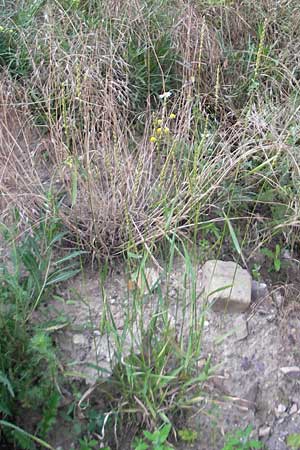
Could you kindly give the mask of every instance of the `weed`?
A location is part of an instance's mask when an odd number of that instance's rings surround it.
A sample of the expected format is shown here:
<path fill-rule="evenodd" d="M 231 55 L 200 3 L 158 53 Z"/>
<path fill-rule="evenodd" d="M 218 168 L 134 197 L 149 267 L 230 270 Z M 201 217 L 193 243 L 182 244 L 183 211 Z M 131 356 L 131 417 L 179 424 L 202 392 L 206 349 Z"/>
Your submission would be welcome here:
<path fill-rule="evenodd" d="M 299 450 L 300 448 L 300 434 L 294 433 L 296 434 L 292 434 L 287 437 L 287 443 L 288 447 L 292 450 Z"/>
<path fill-rule="evenodd" d="M 143 111 L 147 103 L 148 98 L 154 106 L 159 104 L 159 96 L 163 93 L 177 88 L 177 78 L 175 70 L 176 58 L 176 54 L 173 48 L 169 35 L 165 33 L 157 37 L 151 38 L 151 44 L 145 45 L 145 41 L 142 37 L 137 39 L 131 38 L 127 48 L 127 54 L 126 59 L 130 68 L 130 78 L 129 78 L 131 94 L 131 99 L 134 110 L 138 112 Z"/>
<path fill-rule="evenodd" d="M 222 450 L 244 450 L 261 449 L 264 447 L 262 442 L 252 439 L 251 438 L 252 426 L 248 426 L 243 430 L 237 430 L 234 434 L 230 434 L 227 436 L 225 444 Z"/>
<path fill-rule="evenodd" d="M 138 438 L 133 444 L 133 450 L 145 450 L 149 449 L 154 450 L 172 450 L 172 448 L 166 443 L 171 430 L 171 424 L 166 424 L 159 429 L 153 432 L 145 431 L 143 433 L 145 438 Z"/>
<path fill-rule="evenodd" d="M 42 325 L 29 323 L 35 312 L 57 284 L 74 276 L 79 271 L 74 260 L 83 252 L 71 252 L 66 256 L 54 262 L 52 261 L 54 248 L 61 241 L 65 234 L 61 230 L 61 225 L 59 221 L 42 217 L 38 225 L 32 225 L 29 230 L 24 232 L 22 239 L 18 239 L 18 232 L 17 225 L 9 229 L 3 225 L 2 229 L 3 235 L 11 251 L 10 257 L 11 267 L 3 263 L 0 268 L 0 295 L 2 302 L 0 312 L 1 333 L 0 342 L 0 372 L 1 376 L 0 389 L 1 396 L 0 405 L 0 414 L 5 419 L 14 420 L 27 410 L 40 412 L 41 418 L 36 428 L 41 436 L 45 437 L 55 422 L 60 399 L 60 394 L 57 386 L 59 371 L 59 366 L 56 353 L 49 333 Z M 27 448 L 23 442 L 28 440 L 28 436 L 16 429 L 4 428 L 4 432 L 12 439 L 17 441 L 21 448 Z M 14 219 L 19 217 L 17 212 Z"/>
<path fill-rule="evenodd" d="M 187 443 L 193 444 L 197 439 L 198 438 L 198 434 L 197 431 L 190 429 L 189 429 L 185 428 L 187 429 L 178 430 L 178 434 L 181 440 Z"/>
<path fill-rule="evenodd" d="M 89 439 L 85 437 L 83 439 L 79 439 L 79 445 L 78 450 L 98 450 L 99 446 L 99 442 L 97 440 L 93 439 Z M 110 450 L 110 447 L 103 447 L 102 450 Z M 75 450 L 73 448 L 69 450 Z"/>
<path fill-rule="evenodd" d="M 253 277 L 256 281 L 259 281 L 261 277 L 260 271 L 261 269 L 261 265 L 260 265 L 256 263 L 255 263 L 252 268 L 251 272 Z"/>
<path fill-rule="evenodd" d="M 261 253 L 267 257 L 272 264 L 272 265 L 269 269 L 269 271 L 275 270 L 273 271 L 278 272 L 279 272 L 281 268 L 281 248 L 279 244 L 276 244 L 275 249 L 274 251 L 273 251 L 268 248 L 263 248 L 261 249 Z"/>
<path fill-rule="evenodd" d="M 79 272 L 75 261 L 82 253 L 75 251 L 55 261 L 53 249 L 64 236 L 62 223 L 74 242 L 78 242 L 101 261 L 126 254 L 132 286 L 122 309 L 124 329 L 120 332 L 102 285 L 103 311 L 99 327 L 100 334 L 105 334 L 112 349 L 111 360 L 113 375 L 109 382 L 115 389 L 108 402 L 109 410 L 84 409 L 89 425 L 80 446 L 92 449 L 95 436 L 111 425 L 107 418 L 115 420 L 116 435 L 126 421 L 155 434 L 173 420 L 180 410 L 204 398 L 203 385 L 211 373 L 210 359 L 201 371 L 196 364 L 200 354 L 204 313 L 197 308 L 196 280 L 186 242 L 193 245 L 193 256 L 205 260 L 208 256 L 233 253 L 248 266 L 243 244 L 263 249 L 272 270 L 281 271 L 281 246 L 297 251 L 299 244 L 299 63 L 298 59 L 299 15 L 298 0 L 283 2 L 268 0 L 268 11 L 264 2 L 208 0 L 187 3 L 156 0 L 117 1 L 58 0 L 51 2 L 40 0 L 5 2 L 1 12 L 0 43 L 0 209 L 4 216 L 12 205 L 19 207 L 23 229 L 36 219 L 47 201 L 47 213 L 18 240 L 18 228 L 1 227 L 11 250 L 10 265 L 3 264 L 0 271 L 0 357 L 0 415 L 12 424 L 26 411 L 38 409 L 40 416 L 33 432 L 45 437 L 55 422 L 59 403 L 59 361 L 51 336 L 51 329 L 34 321 L 38 309 L 58 285 Z M 178 298 L 174 317 L 170 315 L 170 300 L 163 290 L 161 280 L 150 287 L 147 263 L 157 264 L 156 256 L 162 248 L 167 263 L 166 278 L 170 277 L 175 251 L 186 262 L 184 288 L 189 288 L 190 298 Z M 231 448 L 249 448 L 250 436 L 247 428 L 237 437 L 231 437 Z M 1 423 L 10 438 L 29 446 L 29 436 L 5 424 Z M 154 293 L 158 297 L 146 327 L 147 307 Z M 251 274 L 258 279 L 261 268 L 255 265 Z M 154 446 L 148 435 L 140 445 Z M 60 201 L 59 212 L 50 205 Z M 97 362 L 97 375 L 104 372 Z"/>

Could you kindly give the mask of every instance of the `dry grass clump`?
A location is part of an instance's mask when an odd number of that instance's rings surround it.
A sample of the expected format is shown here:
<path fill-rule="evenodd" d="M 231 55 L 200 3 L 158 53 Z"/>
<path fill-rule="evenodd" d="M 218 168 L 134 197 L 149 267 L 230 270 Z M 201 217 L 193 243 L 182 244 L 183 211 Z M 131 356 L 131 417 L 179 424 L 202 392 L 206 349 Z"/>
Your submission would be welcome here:
<path fill-rule="evenodd" d="M 23 205 L 21 209 L 25 216 L 29 216 L 36 213 L 35 207 L 37 199 L 43 195 L 43 169 L 37 165 L 38 155 L 43 144 L 42 136 L 39 131 L 35 126 L 29 106 L 20 99 L 24 98 L 22 90 L 17 92 L 16 86 L 12 82 L 4 73 L 0 80 L 0 194 L 0 209 L 3 216 L 13 206 Z"/>
<path fill-rule="evenodd" d="M 0 152 L 2 201 L 17 205 L 27 215 L 35 215 L 37 209 L 49 204 L 49 191 L 60 204 L 59 213 L 75 240 L 106 255 L 118 254 L 123 248 L 145 242 L 149 245 L 175 230 L 181 234 L 206 217 L 223 217 L 224 204 L 232 206 L 237 214 L 256 215 L 260 204 L 269 204 L 262 212 L 272 220 L 269 203 L 287 203 L 289 207 L 283 222 L 297 224 L 299 219 L 299 204 L 297 191 L 299 163 L 293 139 L 298 115 L 297 98 L 294 102 L 287 100 L 298 88 L 295 60 L 296 11 L 294 2 L 261 1 L 254 5 L 244 0 L 225 5 L 221 2 L 199 2 L 195 4 L 178 1 L 171 12 L 170 5 L 136 0 L 125 4 L 116 1 L 106 2 L 104 8 L 89 9 L 85 3 L 63 8 L 58 1 L 40 10 L 35 22 L 40 30 L 26 41 L 30 69 L 27 78 L 13 78 L 4 72 L 0 87 L 1 103 Z M 282 180 L 287 173 L 289 189 L 283 189 Z M 274 200 L 266 199 L 266 191 L 274 190 Z M 287 16 L 295 12 L 291 26 L 287 27 Z M 170 96 L 158 97 L 170 91 Z"/>

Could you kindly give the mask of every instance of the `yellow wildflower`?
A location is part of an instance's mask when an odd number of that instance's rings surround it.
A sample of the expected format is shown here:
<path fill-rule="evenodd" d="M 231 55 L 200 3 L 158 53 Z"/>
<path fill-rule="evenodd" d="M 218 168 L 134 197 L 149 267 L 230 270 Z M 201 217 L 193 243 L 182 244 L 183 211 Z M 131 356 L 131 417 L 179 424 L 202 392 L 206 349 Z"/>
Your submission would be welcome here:
<path fill-rule="evenodd" d="M 172 113 L 169 115 L 170 120 L 171 119 L 175 119 L 176 118 L 176 114 Z"/>
<path fill-rule="evenodd" d="M 155 136 L 151 136 L 150 138 L 150 142 L 155 143 L 157 140 Z"/>
<path fill-rule="evenodd" d="M 164 127 L 164 132 L 165 134 L 169 134 L 170 130 L 168 127 Z"/>
<path fill-rule="evenodd" d="M 73 164 L 73 160 L 72 156 L 69 156 L 65 159 L 64 163 L 67 167 L 72 168 Z"/>
<path fill-rule="evenodd" d="M 162 132 L 162 128 L 160 127 L 156 129 L 156 132 L 159 136 Z"/>

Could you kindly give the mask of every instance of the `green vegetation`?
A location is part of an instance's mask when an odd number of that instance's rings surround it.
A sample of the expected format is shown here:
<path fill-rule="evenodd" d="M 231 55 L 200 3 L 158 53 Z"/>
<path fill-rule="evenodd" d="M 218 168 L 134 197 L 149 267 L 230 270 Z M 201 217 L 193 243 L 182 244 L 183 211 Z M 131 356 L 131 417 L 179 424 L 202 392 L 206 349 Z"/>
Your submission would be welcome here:
<path fill-rule="evenodd" d="M 260 449 L 264 448 L 262 442 L 255 440 L 250 437 L 252 431 L 252 427 L 248 426 L 243 430 L 237 430 L 235 434 L 234 435 L 230 435 L 227 437 L 225 445 L 222 450 L 243 450 Z"/>
<path fill-rule="evenodd" d="M 288 436 L 287 441 L 287 445 L 293 450 L 298 450 L 300 447 L 300 434 L 295 433 Z"/>
<path fill-rule="evenodd" d="M 1 246 L 9 251 L 0 260 L 0 440 L 19 449 L 51 448 L 52 431 L 62 419 L 71 426 L 74 449 L 89 450 L 105 444 L 113 448 L 123 435 L 132 437 L 133 449 L 168 449 L 177 438 L 191 445 L 201 437 L 182 426 L 184 414 L 196 404 L 200 407 L 214 400 L 204 389 L 214 370 L 209 356 L 200 367 L 205 311 L 198 311 L 194 263 L 226 253 L 247 266 L 257 280 L 264 268 L 252 259 L 254 251 L 266 257 L 268 270 L 276 276 L 283 270 L 283 250 L 297 259 L 300 247 L 299 70 L 297 43 L 299 39 L 299 0 L 286 1 L 198 0 L 193 2 L 161 0 L 88 1 L 84 0 L 5 0 L 0 12 L 0 194 Z M 59 290 L 78 273 L 85 279 L 86 264 L 95 263 L 99 271 L 99 295 L 104 306 L 100 318 L 89 325 L 112 344 L 111 376 L 95 361 L 100 383 L 88 393 L 71 371 L 65 368 L 54 335 L 72 321 L 54 310 L 51 320 L 42 311 L 56 299 L 61 300 Z M 123 264 L 132 284 L 124 294 L 124 327 L 119 331 L 106 292 L 107 273 L 115 261 Z M 179 331 L 171 320 L 168 285 L 176 256 L 183 260 L 185 293 L 176 301 L 175 316 L 183 322 Z M 250 438 L 251 426 L 228 437 L 223 450 L 263 448 L 260 442 Z M 153 287 L 147 278 L 147 268 L 153 261 L 163 274 Z M 144 324 L 145 304 L 154 292 L 157 301 L 147 328 Z M 298 435 L 290 435 L 287 444 L 296 449 Z M 69 392 L 73 400 L 66 406 L 64 392 Z M 95 400 L 96 396 L 104 401 L 100 407 Z"/>
<path fill-rule="evenodd" d="M 173 448 L 166 444 L 169 434 L 171 430 L 171 425 L 164 425 L 162 428 L 152 433 L 148 432 L 149 431 L 144 431 L 144 439 L 138 439 L 134 444 L 134 450 L 146 450 L 150 448 L 154 450 L 170 450 Z M 150 446 L 147 441 L 151 443 Z"/>
<path fill-rule="evenodd" d="M 63 258 L 53 261 L 53 255 L 54 247 L 60 243 L 65 234 L 61 230 L 61 222 L 45 215 L 31 228 L 31 232 L 25 231 L 20 242 L 17 226 L 2 227 L 3 236 L 11 252 L 6 263 L 0 267 L 0 296 L 1 300 L 0 319 L 1 328 L 0 345 L 0 412 L 6 420 L 15 420 L 30 410 L 30 413 L 39 412 L 40 416 L 39 423 L 34 427 L 43 438 L 55 423 L 60 396 L 60 392 L 58 388 L 59 368 L 57 356 L 51 338 L 51 328 L 49 323 L 42 323 L 32 324 L 31 320 L 34 314 L 44 299 L 48 298 L 57 283 L 67 280 L 80 271 L 76 259 L 82 252 L 68 252 Z M 4 427 L 4 433 L 10 439 L 16 439 L 22 448 L 29 448 L 30 437 L 16 428 Z M 15 217 L 16 223 L 20 220 L 19 213 Z"/>

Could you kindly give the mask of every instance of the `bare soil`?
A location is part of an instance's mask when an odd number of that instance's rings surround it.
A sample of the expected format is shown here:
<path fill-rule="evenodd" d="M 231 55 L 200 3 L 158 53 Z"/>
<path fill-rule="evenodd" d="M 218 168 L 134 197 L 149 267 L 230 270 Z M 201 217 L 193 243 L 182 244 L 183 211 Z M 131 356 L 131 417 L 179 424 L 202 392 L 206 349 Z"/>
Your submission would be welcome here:
<path fill-rule="evenodd" d="M 243 315 L 232 315 L 207 311 L 202 346 L 202 352 L 199 356 L 199 364 L 211 355 L 213 365 L 219 366 L 206 387 L 211 399 L 204 409 L 196 407 L 188 413 L 187 422 L 182 425 L 198 432 L 197 442 L 193 444 L 193 448 L 204 450 L 219 450 L 224 444 L 224 435 L 237 429 L 244 428 L 249 424 L 253 425 L 253 436 L 262 439 L 269 450 L 287 450 L 286 439 L 289 434 L 300 432 L 300 375 L 287 376 L 280 370 L 284 367 L 300 366 L 300 305 L 299 268 L 298 263 L 286 264 L 288 284 L 281 283 L 270 285 L 272 279 L 264 280 L 269 282 L 267 295 L 253 302 L 250 309 Z M 71 321 L 68 327 L 56 332 L 56 338 L 66 370 L 80 373 L 85 379 L 88 386 L 93 385 L 100 374 L 94 367 L 100 366 L 109 372 L 113 363 L 113 349 L 105 337 L 100 336 L 99 327 L 103 316 L 104 300 L 99 287 L 99 272 L 88 271 L 84 278 L 80 277 L 70 282 L 68 287 L 61 293 L 65 303 L 56 302 L 48 305 L 46 311 L 53 311 L 56 306 L 56 313 L 65 314 Z M 122 331 L 125 311 L 128 303 L 128 280 L 123 270 L 116 267 L 106 281 L 106 297 L 104 301 L 109 302 L 118 330 Z M 184 266 L 177 259 L 170 281 L 169 293 L 170 299 L 170 315 L 174 314 L 176 303 L 183 292 L 183 282 Z M 147 297 L 144 309 L 144 323 L 149 322 L 157 298 L 155 294 Z M 235 331 L 237 317 L 243 317 L 248 327 L 248 336 L 239 340 Z M 174 447 L 182 450 L 188 448 L 188 444 L 177 442 Z M 183 316 L 178 314 L 174 322 L 175 327 L 179 326 Z M 128 448 L 128 439 L 120 443 L 120 448 Z M 197 269 L 199 280 L 201 279 L 201 267 Z M 59 438 L 56 444 L 62 445 Z"/>

